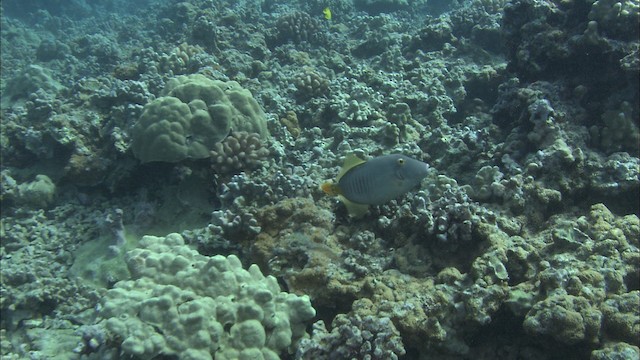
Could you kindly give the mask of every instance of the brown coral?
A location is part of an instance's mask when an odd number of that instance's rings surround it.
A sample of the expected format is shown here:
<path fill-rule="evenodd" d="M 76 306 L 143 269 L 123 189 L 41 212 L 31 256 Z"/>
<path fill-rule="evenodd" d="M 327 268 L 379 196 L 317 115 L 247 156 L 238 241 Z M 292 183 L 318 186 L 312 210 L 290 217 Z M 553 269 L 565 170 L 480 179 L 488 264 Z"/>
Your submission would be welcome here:
<path fill-rule="evenodd" d="M 310 68 L 305 68 L 304 71 L 296 75 L 294 79 L 294 83 L 296 87 L 296 95 L 300 98 L 304 100 L 324 95 L 327 91 L 329 86 L 329 83 L 326 77 Z"/>
<path fill-rule="evenodd" d="M 121 64 L 115 67 L 113 71 L 113 76 L 118 79 L 123 80 L 136 80 L 140 77 L 140 72 L 137 64 L 133 63 L 124 63 L 126 64 Z"/>
<path fill-rule="evenodd" d="M 259 167 L 269 154 L 269 150 L 262 145 L 260 135 L 256 133 L 250 133 L 241 131 L 232 133 L 222 141 L 214 145 L 214 149 L 210 152 L 212 161 L 212 167 L 218 174 L 227 174 L 238 173 L 244 170 L 251 170 Z"/>
<path fill-rule="evenodd" d="M 276 45 L 282 44 L 290 41 L 294 43 L 308 42 L 311 43 L 322 41 L 322 28 L 319 20 L 311 17 L 307 12 L 295 11 L 280 17 L 277 21 L 275 32 L 272 42 Z"/>
<path fill-rule="evenodd" d="M 185 74 L 196 71 L 200 67 L 200 63 L 198 60 L 199 56 L 206 54 L 203 48 L 197 45 L 191 45 L 186 43 L 182 43 L 170 52 L 171 53 L 161 55 L 159 61 L 159 70 L 163 72 L 170 73 L 176 75 L 181 74 Z"/>
<path fill-rule="evenodd" d="M 280 118 L 281 123 L 289 132 L 295 139 L 301 134 L 301 130 L 297 116 L 294 111 L 287 111 L 284 117 Z"/>

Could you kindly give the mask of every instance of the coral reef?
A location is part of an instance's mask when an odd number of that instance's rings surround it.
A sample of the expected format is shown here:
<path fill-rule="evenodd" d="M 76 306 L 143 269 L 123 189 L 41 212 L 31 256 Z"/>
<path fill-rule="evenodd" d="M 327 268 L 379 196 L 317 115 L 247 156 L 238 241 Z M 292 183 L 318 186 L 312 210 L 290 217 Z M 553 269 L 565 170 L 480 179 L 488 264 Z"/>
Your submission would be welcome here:
<path fill-rule="evenodd" d="M 212 168 L 219 174 L 228 174 L 255 169 L 261 165 L 267 158 L 269 154 L 269 150 L 264 147 L 259 134 L 242 131 L 234 131 L 222 141 L 215 144 L 210 152 L 210 156 L 212 163 Z"/>
<path fill-rule="evenodd" d="M 1 103 L 3 108 L 16 105 L 24 102 L 30 95 L 38 90 L 42 90 L 46 93 L 55 93 L 64 89 L 64 86 L 54 79 L 48 70 L 38 65 L 30 65 L 25 68 L 21 74 L 9 80 L 4 89 Z"/>
<path fill-rule="evenodd" d="M 585 298 L 568 295 L 565 296 L 549 297 L 543 301 L 536 303 L 529 312 L 523 324 L 525 331 L 533 336 L 550 335 L 556 340 L 571 345 L 581 342 L 595 342 L 598 338 L 601 324 L 602 316 L 601 312 L 593 308 Z"/>
<path fill-rule="evenodd" d="M 371 13 L 390 12 L 402 10 L 408 10 L 415 7 L 416 8 L 427 1 L 421 0 L 355 0 L 354 5 L 358 8 L 367 11 Z"/>
<path fill-rule="evenodd" d="M 640 158 L 639 11 L 638 0 L 484 0 L 462 1 L 387 0 L 267 1 L 233 0 L 141 1 L 5 1 L 0 6 L 1 100 L 0 229 L 0 358 L 13 359 L 213 358 L 218 359 L 458 359 L 622 359 L 639 357 L 640 309 Z M 417 187 L 353 220 L 337 199 L 324 195 L 320 185 L 338 175 L 345 155 L 371 158 L 398 153 L 429 163 L 430 171 Z"/>
<path fill-rule="evenodd" d="M 170 234 L 163 238 L 146 236 L 141 240 L 138 248 L 127 253 L 126 257 L 132 276 L 132 280 L 122 281 L 106 293 L 100 313 L 110 334 L 120 340 L 123 352 L 132 356 L 152 357 L 159 354 L 176 355 L 182 358 L 204 358 L 229 359 L 251 357 L 277 359 L 279 354 L 304 336 L 305 323 L 316 314 L 307 296 L 300 297 L 281 292 L 275 278 L 264 276 L 255 264 L 244 270 L 238 258 L 234 256 L 225 257 L 221 256 L 205 257 L 184 245 L 184 241 L 179 234 Z"/>
<path fill-rule="evenodd" d="M 253 238 L 261 232 L 261 228 L 252 213 L 242 209 L 241 207 L 233 211 L 229 209 L 224 210 L 217 210 L 212 212 L 211 222 L 208 227 L 208 228 L 214 236 L 220 237 L 231 241 L 238 242 Z"/>
<path fill-rule="evenodd" d="M 2 200 L 8 202 L 12 202 L 19 206 L 44 209 L 52 205 L 55 198 L 56 186 L 49 177 L 41 174 L 36 176 L 33 181 L 18 184 L 7 171 L 2 171 Z"/>
<path fill-rule="evenodd" d="M 239 83 L 214 81 L 200 75 L 176 77 L 169 81 L 164 91 L 165 95 L 145 105 L 144 111 L 132 131 L 132 149 L 135 156 L 144 162 L 156 161 L 175 162 L 190 158 L 197 159 L 209 157 L 214 145 L 228 136 L 230 130 L 254 132 L 265 138 L 269 136 L 263 111 L 248 91 L 240 87 Z"/>
<path fill-rule="evenodd" d="M 302 73 L 298 73 L 294 80 L 298 96 L 304 99 L 308 99 L 314 97 L 323 95 L 327 92 L 329 83 L 326 77 L 317 72 L 312 69 L 304 69 Z"/>
<path fill-rule="evenodd" d="M 159 66 L 157 70 L 173 75 L 179 75 L 191 73 L 203 66 L 201 58 L 204 58 L 204 50 L 199 46 L 186 43 L 182 43 L 172 51 L 170 53 L 161 55 L 158 60 Z"/>
<path fill-rule="evenodd" d="M 300 135 L 301 131 L 299 121 L 295 112 L 291 111 L 287 111 L 284 117 L 280 117 L 280 122 L 288 131 L 292 137 L 296 138 Z"/>
<path fill-rule="evenodd" d="M 296 11 L 280 16 L 277 21 L 272 35 L 273 39 L 271 42 L 274 45 L 278 45 L 290 41 L 294 43 L 308 42 L 313 43 L 321 42 L 323 39 L 323 34 L 321 26 L 318 19 L 311 17 L 308 13 L 300 11 Z"/>
<path fill-rule="evenodd" d="M 78 327 L 78 322 L 92 323 L 94 315 L 84 311 L 94 308 L 101 296 L 100 292 L 87 283 L 77 280 L 69 271 L 75 260 L 74 252 L 78 245 L 77 238 L 90 239 L 97 236 L 96 218 L 102 216 L 98 209 L 90 209 L 67 203 L 55 207 L 46 212 L 41 209 L 30 210 L 25 209 L 19 217 L 8 216 L 7 211 L 12 211 L 3 204 L 2 239 L 0 250 L 2 257 L 2 265 L 0 269 L 0 308 L 2 312 L 2 331 L 0 335 L 3 357 L 14 358 L 35 357 L 50 358 L 63 353 L 73 356 L 72 350 L 80 340 L 80 336 L 74 333 Z M 55 312 L 60 312 L 59 316 L 51 316 Z M 12 343 L 22 345 L 13 348 Z"/>
<path fill-rule="evenodd" d="M 624 1 L 602 0 L 598 0 L 593 2 L 588 15 L 589 20 L 596 22 L 598 27 L 606 32 L 607 36 L 616 39 L 621 39 L 632 40 L 637 39 L 638 31 L 636 28 L 639 22 L 638 18 L 640 14 L 640 6 L 637 2 L 629 0 Z"/>
<path fill-rule="evenodd" d="M 400 356 L 405 355 L 405 350 L 398 332 L 389 318 L 377 318 L 370 316 L 363 318 L 357 315 L 349 317 L 342 315 L 338 315 L 331 324 L 331 332 L 328 331 L 322 321 L 315 323 L 311 338 L 302 340 L 295 359 L 333 359 L 337 358 L 344 359 L 352 358 L 365 359 L 384 359 L 397 360 Z"/>

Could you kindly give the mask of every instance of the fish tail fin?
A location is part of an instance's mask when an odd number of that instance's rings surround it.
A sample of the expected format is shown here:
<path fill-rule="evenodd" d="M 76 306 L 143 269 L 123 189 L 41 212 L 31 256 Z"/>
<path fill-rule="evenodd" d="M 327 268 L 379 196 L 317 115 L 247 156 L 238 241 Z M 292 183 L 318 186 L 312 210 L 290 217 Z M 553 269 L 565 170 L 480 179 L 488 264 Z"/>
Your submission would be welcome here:
<path fill-rule="evenodd" d="M 331 196 L 337 196 L 341 194 L 340 187 L 339 189 L 338 185 L 332 182 L 326 182 L 322 184 L 321 183 L 320 189 L 325 193 Z"/>
<path fill-rule="evenodd" d="M 344 204 L 349 214 L 353 218 L 361 218 L 368 210 L 368 205 L 363 204 L 355 203 L 349 200 L 343 196 L 340 189 L 338 185 L 332 182 L 326 182 L 320 185 L 320 189 L 325 193 L 331 196 L 338 196 L 340 201 Z"/>

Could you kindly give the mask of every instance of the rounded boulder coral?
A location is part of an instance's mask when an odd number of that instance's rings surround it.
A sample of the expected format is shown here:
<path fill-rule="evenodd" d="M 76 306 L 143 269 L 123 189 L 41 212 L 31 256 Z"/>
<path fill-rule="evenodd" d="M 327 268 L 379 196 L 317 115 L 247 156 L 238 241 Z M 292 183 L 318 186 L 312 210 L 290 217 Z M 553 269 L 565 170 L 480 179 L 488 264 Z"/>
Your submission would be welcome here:
<path fill-rule="evenodd" d="M 187 159 L 197 159 L 208 158 L 215 144 L 224 139 L 232 129 L 238 131 L 245 131 L 258 134 L 262 138 L 269 138 L 264 112 L 248 90 L 244 89 L 235 81 L 226 82 L 211 80 L 202 75 L 180 76 L 169 81 L 162 96 L 146 105 L 141 116 L 132 130 L 132 149 L 134 156 L 144 162 L 160 161 L 169 162 L 177 162 Z"/>

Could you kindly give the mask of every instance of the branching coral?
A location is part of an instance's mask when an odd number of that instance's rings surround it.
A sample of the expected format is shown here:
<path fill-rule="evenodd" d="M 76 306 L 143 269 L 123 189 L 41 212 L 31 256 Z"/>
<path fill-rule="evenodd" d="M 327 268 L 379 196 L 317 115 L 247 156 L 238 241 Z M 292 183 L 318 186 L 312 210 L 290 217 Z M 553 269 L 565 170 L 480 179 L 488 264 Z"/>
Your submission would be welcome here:
<path fill-rule="evenodd" d="M 263 146 L 258 133 L 238 132 L 234 132 L 221 142 L 215 144 L 211 152 L 212 167 L 217 173 L 221 174 L 238 173 L 244 170 L 251 170 L 259 167 L 269 154 L 269 150 Z"/>

